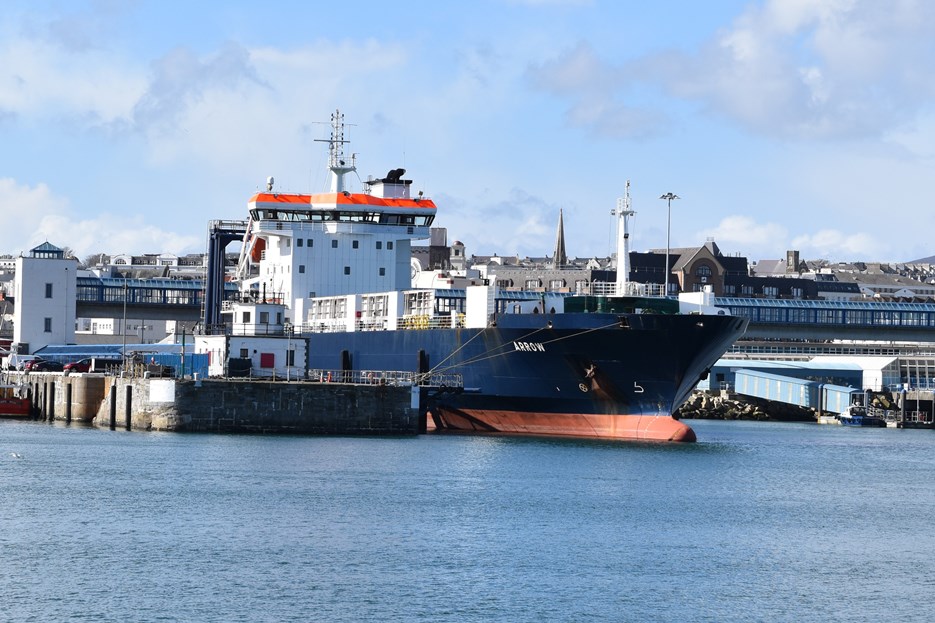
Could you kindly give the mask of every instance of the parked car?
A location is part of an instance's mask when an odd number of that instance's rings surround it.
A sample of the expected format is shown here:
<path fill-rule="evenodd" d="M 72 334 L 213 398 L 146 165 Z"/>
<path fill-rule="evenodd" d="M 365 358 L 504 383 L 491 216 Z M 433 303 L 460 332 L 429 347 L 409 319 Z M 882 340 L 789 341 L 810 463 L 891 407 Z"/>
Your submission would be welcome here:
<path fill-rule="evenodd" d="M 66 364 L 63 371 L 76 373 L 87 372 L 105 372 L 108 367 L 121 366 L 122 360 L 118 358 L 90 357 Z"/>
<path fill-rule="evenodd" d="M 73 372 L 77 373 L 82 372 L 89 372 L 91 368 L 92 362 L 92 358 L 86 358 L 81 360 L 65 364 L 64 369 L 65 372 Z"/>
<path fill-rule="evenodd" d="M 8 359 L 8 368 L 12 370 L 24 371 L 27 369 L 27 365 L 37 358 L 31 355 L 25 355 L 13 354 Z"/>
<path fill-rule="evenodd" d="M 38 358 L 36 358 L 26 364 L 25 370 L 29 372 L 38 372 L 42 371 L 46 372 L 53 371 L 63 371 L 64 367 L 62 363 L 55 361 Z"/>

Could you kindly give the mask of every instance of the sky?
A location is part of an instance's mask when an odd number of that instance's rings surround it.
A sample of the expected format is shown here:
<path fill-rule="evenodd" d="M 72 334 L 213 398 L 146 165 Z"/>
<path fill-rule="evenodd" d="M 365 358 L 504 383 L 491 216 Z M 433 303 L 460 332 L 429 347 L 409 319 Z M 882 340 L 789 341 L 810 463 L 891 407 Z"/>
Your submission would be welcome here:
<path fill-rule="evenodd" d="M 466 245 L 467 254 L 551 256 L 561 210 L 568 257 L 604 257 L 614 250 L 612 211 L 630 180 L 632 251 L 655 249 L 671 248 L 698 246 L 712 238 L 726 255 L 778 260 L 795 248 L 804 260 L 904 262 L 935 255 L 935 3 L 927 0 L 653 0 L 512 0 L 356 2 L 176 2 L 168 0 L 4 0 L 0 30 L 0 252 L 17 255 L 47 240 L 83 258 L 93 253 L 203 253 L 209 220 L 246 219 L 246 202 L 272 175 L 280 192 L 321 192 L 327 188 L 325 143 L 331 112 L 342 111 L 361 180 L 403 166 L 414 186 L 439 205 L 435 224 Z M 660 194 L 677 193 L 669 211 Z"/>

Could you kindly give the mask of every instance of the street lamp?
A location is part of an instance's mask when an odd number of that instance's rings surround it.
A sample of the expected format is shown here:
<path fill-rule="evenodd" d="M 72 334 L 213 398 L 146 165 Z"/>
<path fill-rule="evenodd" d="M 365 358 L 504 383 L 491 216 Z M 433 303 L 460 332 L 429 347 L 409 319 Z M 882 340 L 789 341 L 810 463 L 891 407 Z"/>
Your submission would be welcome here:
<path fill-rule="evenodd" d="M 123 290 L 123 320 L 121 329 L 122 335 L 122 350 L 121 352 L 123 361 L 122 368 L 123 372 L 127 370 L 126 348 L 127 330 L 126 324 L 127 316 L 128 281 L 126 277 L 124 277 Z"/>
<path fill-rule="evenodd" d="M 671 218 L 671 200 L 680 198 L 677 195 L 671 192 L 667 193 L 662 195 L 659 198 L 667 201 L 667 227 L 666 248 L 665 267 L 664 296 L 668 296 L 669 268 L 670 240 Z"/>

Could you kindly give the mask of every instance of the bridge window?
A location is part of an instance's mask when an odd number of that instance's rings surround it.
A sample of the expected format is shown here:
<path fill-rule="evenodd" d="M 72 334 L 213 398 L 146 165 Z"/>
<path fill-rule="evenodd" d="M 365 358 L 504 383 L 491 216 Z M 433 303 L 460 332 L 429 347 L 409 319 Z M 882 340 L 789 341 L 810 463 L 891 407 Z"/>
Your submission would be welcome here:
<path fill-rule="evenodd" d="M 269 312 L 265 311 L 263 311 L 259 313 L 259 322 L 262 324 L 268 324 L 269 322 Z"/>
<path fill-rule="evenodd" d="M 241 348 L 240 351 L 240 358 L 243 359 L 249 358 L 249 352 L 248 348 Z"/>
<path fill-rule="evenodd" d="M 52 318 L 48 317 L 47 317 L 45 318 L 44 319 L 44 332 L 49 333 L 53 332 L 52 331 Z"/>
<path fill-rule="evenodd" d="M 387 245 L 386 246 L 387 250 L 393 250 L 393 244 L 395 244 L 391 241 L 387 241 Z"/>
<path fill-rule="evenodd" d="M 346 275 L 350 275 L 351 273 L 351 271 L 350 266 L 345 266 L 344 269 L 344 274 Z"/>
<path fill-rule="evenodd" d="M 312 239 L 307 239 L 306 242 L 306 246 L 310 248 L 314 246 L 313 245 L 314 240 Z"/>
<path fill-rule="evenodd" d="M 379 276 L 385 276 L 385 271 L 387 270 L 383 267 L 380 267 L 379 270 Z"/>
<path fill-rule="evenodd" d="M 377 250 L 381 250 L 382 248 L 382 241 L 376 241 L 375 245 Z"/>
<path fill-rule="evenodd" d="M 331 243 L 331 247 L 333 248 L 337 248 L 338 246 L 338 241 L 336 240 L 332 240 Z"/>
<path fill-rule="evenodd" d="M 51 283 L 46 283 L 45 286 L 45 298 L 49 299 L 53 298 L 53 284 Z"/>
<path fill-rule="evenodd" d="M 305 273 L 305 265 L 299 265 L 299 269 L 298 271 L 301 275 L 301 273 Z"/>
<path fill-rule="evenodd" d="M 299 247 L 303 247 L 303 244 L 304 240 L 300 238 L 296 239 L 296 246 Z"/>
<path fill-rule="evenodd" d="M 352 243 L 352 248 L 354 249 L 358 249 L 359 247 L 359 241 L 357 240 L 353 240 Z"/>
<path fill-rule="evenodd" d="M 243 312 L 242 321 L 244 323 L 249 323 L 251 320 L 251 314 L 248 310 Z"/>

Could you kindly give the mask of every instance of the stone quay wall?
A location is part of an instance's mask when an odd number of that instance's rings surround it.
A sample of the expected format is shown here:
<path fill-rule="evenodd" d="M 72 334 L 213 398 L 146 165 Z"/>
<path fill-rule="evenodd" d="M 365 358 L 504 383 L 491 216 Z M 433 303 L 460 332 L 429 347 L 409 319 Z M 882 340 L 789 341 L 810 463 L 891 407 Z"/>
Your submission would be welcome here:
<path fill-rule="evenodd" d="M 33 406 L 33 416 L 39 419 L 93 424 L 97 426 L 143 430 L 208 432 L 368 435 L 406 435 L 425 432 L 425 421 L 421 414 L 418 388 L 388 385 L 214 379 L 182 380 L 159 378 L 127 378 L 91 374 L 32 373 L 18 376 L 16 381 L 28 384 Z"/>
<path fill-rule="evenodd" d="M 415 434 L 424 430 L 424 422 L 420 422 L 418 394 L 413 394 L 410 387 L 332 383 L 255 381 L 206 379 L 198 381 L 154 378 L 130 379 L 115 377 L 107 388 L 94 422 L 96 426 L 165 431 L 366 435 L 389 434 Z"/>

